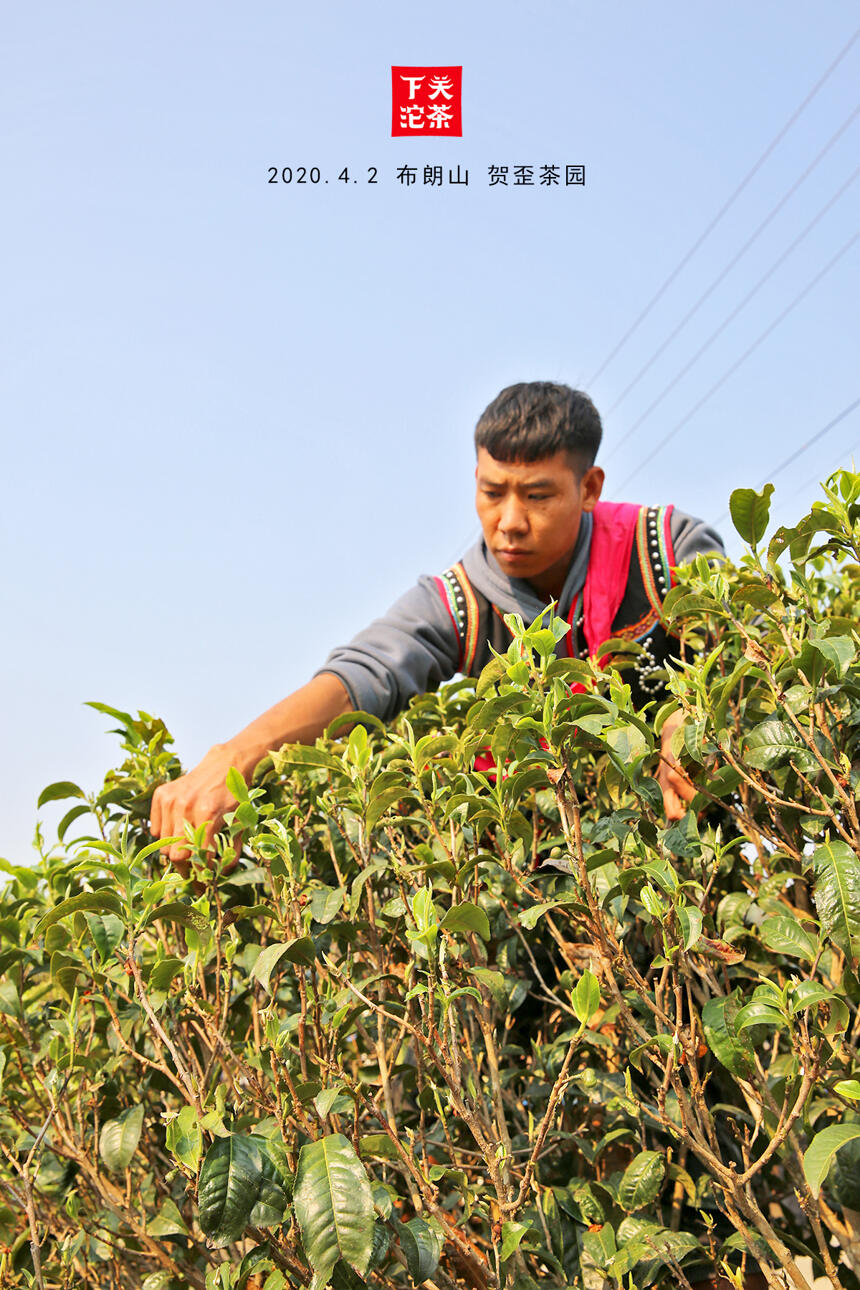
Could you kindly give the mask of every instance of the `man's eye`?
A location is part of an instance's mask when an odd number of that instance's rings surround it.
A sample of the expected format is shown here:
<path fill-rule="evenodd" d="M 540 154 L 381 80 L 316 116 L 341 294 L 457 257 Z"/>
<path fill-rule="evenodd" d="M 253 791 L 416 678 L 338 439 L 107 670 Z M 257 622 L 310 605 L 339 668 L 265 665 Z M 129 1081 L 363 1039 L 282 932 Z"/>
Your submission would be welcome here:
<path fill-rule="evenodd" d="M 528 500 L 537 500 L 539 501 L 546 500 L 549 494 L 541 493 L 528 493 Z"/>

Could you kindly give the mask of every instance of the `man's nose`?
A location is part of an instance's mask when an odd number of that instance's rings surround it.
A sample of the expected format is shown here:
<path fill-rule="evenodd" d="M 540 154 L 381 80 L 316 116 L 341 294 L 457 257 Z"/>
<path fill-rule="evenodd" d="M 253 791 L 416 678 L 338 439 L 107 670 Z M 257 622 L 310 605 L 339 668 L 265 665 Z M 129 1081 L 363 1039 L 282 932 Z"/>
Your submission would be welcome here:
<path fill-rule="evenodd" d="M 526 511 L 519 499 L 512 495 L 505 500 L 499 520 L 499 529 L 505 533 L 520 533 L 526 531 L 528 527 L 528 520 Z"/>

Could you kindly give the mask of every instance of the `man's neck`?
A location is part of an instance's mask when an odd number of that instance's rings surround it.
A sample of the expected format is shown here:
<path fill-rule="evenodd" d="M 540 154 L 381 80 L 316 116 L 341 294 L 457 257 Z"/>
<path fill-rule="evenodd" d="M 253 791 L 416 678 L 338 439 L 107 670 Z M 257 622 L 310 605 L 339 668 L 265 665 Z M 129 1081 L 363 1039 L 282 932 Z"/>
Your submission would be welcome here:
<path fill-rule="evenodd" d="M 549 603 L 551 601 L 559 602 L 576 547 L 576 543 L 566 555 L 562 557 L 549 568 L 536 577 L 528 580 L 530 586 Z"/>
<path fill-rule="evenodd" d="M 587 573 L 588 555 L 593 524 L 593 514 L 585 513 L 582 517 L 576 541 L 570 550 L 551 566 L 535 577 L 527 580 L 530 587 L 548 603 L 553 600 L 560 604 L 569 578 L 573 575 L 574 567 L 579 571 L 570 589 L 574 594 L 581 590 Z"/>

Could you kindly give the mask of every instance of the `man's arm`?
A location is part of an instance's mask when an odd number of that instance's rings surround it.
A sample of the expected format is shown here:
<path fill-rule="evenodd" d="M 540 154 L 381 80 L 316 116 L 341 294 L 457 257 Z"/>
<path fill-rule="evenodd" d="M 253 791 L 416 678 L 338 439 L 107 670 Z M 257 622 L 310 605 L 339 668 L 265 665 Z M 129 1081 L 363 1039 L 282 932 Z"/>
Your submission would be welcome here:
<path fill-rule="evenodd" d="M 441 595 L 435 579 L 423 575 L 415 585 L 395 602 L 386 613 L 357 634 L 348 645 L 338 647 L 329 654 L 320 671 L 337 674 L 354 699 L 356 708 L 372 713 L 387 723 L 406 707 L 413 696 L 436 688 L 455 674 L 460 664 L 460 641 L 451 613 Z"/>
<path fill-rule="evenodd" d="M 661 749 L 657 772 L 657 779 L 663 794 L 664 808 L 667 822 L 672 823 L 682 819 L 689 803 L 696 794 L 696 787 L 685 773 L 671 749 L 672 736 L 683 723 L 684 717 L 681 711 L 671 713 L 664 723 L 661 732 Z"/>
<path fill-rule="evenodd" d="M 186 819 L 195 829 L 206 820 L 206 845 L 211 848 L 213 836 L 221 827 L 225 814 L 235 808 L 235 800 L 224 784 L 230 767 L 236 767 L 247 780 L 258 762 L 270 752 L 287 743 L 312 743 L 336 717 L 352 710 L 354 706 L 345 687 L 338 677 L 330 673 L 319 673 L 308 683 L 269 709 L 226 743 L 213 746 L 194 769 L 176 780 L 158 787 L 153 796 L 151 807 L 151 831 L 156 838 L 182 835 Z M 165 850 L 170 860 L 181 861 L 191 854 L 184 845 L 174 844 Z"/>
<path fill-rule="evenodd" d="M 191 772 L 155 790 L 151 810 L 151 827 L 154 837 L 182 836 L 186 819 L 195 828 L 207 820 L 207 848 L 235 803 L 225 784 L 226 773 L 233 765 L 248 779 L 257 763 L 271 751 L 291 742 L 313 743 L 335 717 L 358 708 L 388 720 L 405 707 L 413 695 L 434 688 L 457 672 L 460 639 L 433 579 L 424 576 L 383 615 L 346 645 L 333 651 L 309 683 L 268 710 L 227 743 L 214 746 Z M 183 860 L 190 853 L 182 844 L 164 848 L 171 860 Z"/>
<path fill-rule="evenodd" d="M 670 519 L 670 529 L 676 565 L 688 564 L 699 554 L 704 554 L 710 557 L 725 557 L 724 545 L 718 532 L 705 522 L 674 507 Z"/>

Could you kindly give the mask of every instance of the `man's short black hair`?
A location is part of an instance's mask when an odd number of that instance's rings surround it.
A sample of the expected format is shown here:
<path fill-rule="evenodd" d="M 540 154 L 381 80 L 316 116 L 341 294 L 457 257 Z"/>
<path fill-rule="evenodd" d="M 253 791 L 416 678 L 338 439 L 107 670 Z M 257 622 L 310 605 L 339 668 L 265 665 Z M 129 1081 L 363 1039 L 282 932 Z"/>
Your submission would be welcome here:
<path fill-rule="evenodd" d="M 602 426 L 599 413 L 587 395 L 566 385 L 547 382 L 521 382 L 505 388 L 487 407 L 477 422 L 475 433 L 475 449 L 483 447 L 495 460 L 532 462 L 551 456 L 560 451 L 567 452 L 575 469 L 580 475 L 593 464 L 602 438 Z"/>

